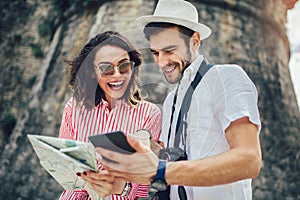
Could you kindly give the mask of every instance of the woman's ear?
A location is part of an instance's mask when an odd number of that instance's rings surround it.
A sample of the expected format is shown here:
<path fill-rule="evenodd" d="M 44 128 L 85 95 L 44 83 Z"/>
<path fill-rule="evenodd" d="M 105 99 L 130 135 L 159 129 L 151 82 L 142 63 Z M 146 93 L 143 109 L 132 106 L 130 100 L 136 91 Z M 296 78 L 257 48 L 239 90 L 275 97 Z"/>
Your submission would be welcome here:
<path fill-rule="evenodd" d="M 95 72 L 91 73 L 90 77 L 93 79 L 97 78 L 96 74 L 94 73 Z"/>

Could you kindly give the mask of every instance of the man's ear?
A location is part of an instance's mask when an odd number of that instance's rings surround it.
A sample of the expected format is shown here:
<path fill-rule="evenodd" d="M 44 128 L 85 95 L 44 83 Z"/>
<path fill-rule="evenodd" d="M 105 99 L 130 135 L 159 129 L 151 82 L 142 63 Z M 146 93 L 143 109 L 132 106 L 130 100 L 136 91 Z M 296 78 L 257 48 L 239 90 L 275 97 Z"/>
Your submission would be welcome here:
<path fill-rule="evenodd" d="M 198 32 L 194 32 L 194 33 L 191 38 L 191 47 L 194 48 L 198 48 L 200 45 L 200 40 L 201 42 L 200 37 L 200 33 Z"/>

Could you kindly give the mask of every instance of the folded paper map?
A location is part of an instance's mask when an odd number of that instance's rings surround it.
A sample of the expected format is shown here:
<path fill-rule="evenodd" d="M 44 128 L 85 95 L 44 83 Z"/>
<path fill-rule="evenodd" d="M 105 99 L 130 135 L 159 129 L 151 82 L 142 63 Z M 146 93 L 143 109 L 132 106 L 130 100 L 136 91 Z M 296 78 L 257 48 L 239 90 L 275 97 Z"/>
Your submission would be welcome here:
<path fill-rule="evenodd" d="M 29 140 L 39 159 L 41 164 L 58 183 L 66 190 L 71 190 L 82 189 L 87 191 L 92 199 L 93 200 L 101 200 L 101 197 L 81 178 L 76 175 L 77 172 L 82 172 L 90 170 L 94 171 L 98 171 L 94 147 L 90 143 L 47 136 L 37 135 L 32 135 L 28 135 Z"/>

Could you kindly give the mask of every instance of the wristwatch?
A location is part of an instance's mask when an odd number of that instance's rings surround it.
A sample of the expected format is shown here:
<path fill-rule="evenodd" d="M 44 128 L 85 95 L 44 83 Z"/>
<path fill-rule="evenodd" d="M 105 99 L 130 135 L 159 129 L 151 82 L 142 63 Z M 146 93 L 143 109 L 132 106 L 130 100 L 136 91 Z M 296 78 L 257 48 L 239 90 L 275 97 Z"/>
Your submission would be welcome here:
<path fill-rule="evenodd" d="M 121 194 L 119 195 L 122 197 L 124 197 L 128 195 L 131 190 L 131 186 L 132 187 L 130 182 L 126 182 L 125 186 Z"/>
<path fill-rule="evenodd" d="M 165 191 L 167 188 L 167 184 L 165 179 L 165 175 L 166 165 L 167 161 L 165 160 L 159 160 L 157 171 L 156 175 L 152 181 L 151 180 L 150 189 L 153 191 Z"/>

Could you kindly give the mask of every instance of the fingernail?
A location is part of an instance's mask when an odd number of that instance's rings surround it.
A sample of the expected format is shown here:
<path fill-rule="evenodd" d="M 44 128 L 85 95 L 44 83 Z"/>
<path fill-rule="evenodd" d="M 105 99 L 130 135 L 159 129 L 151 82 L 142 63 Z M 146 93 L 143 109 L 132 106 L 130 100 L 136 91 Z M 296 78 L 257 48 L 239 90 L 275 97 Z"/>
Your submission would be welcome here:
<path fill-rule="evenodd" d="M 77 176 L 81 176 L 81 175 L 78 171 L 76 174 Z"/>
<path fill-rule="evenodd" d="M 86 175 L 87 175 L 86 171 L 84 171 L 83 174 Z"/>

